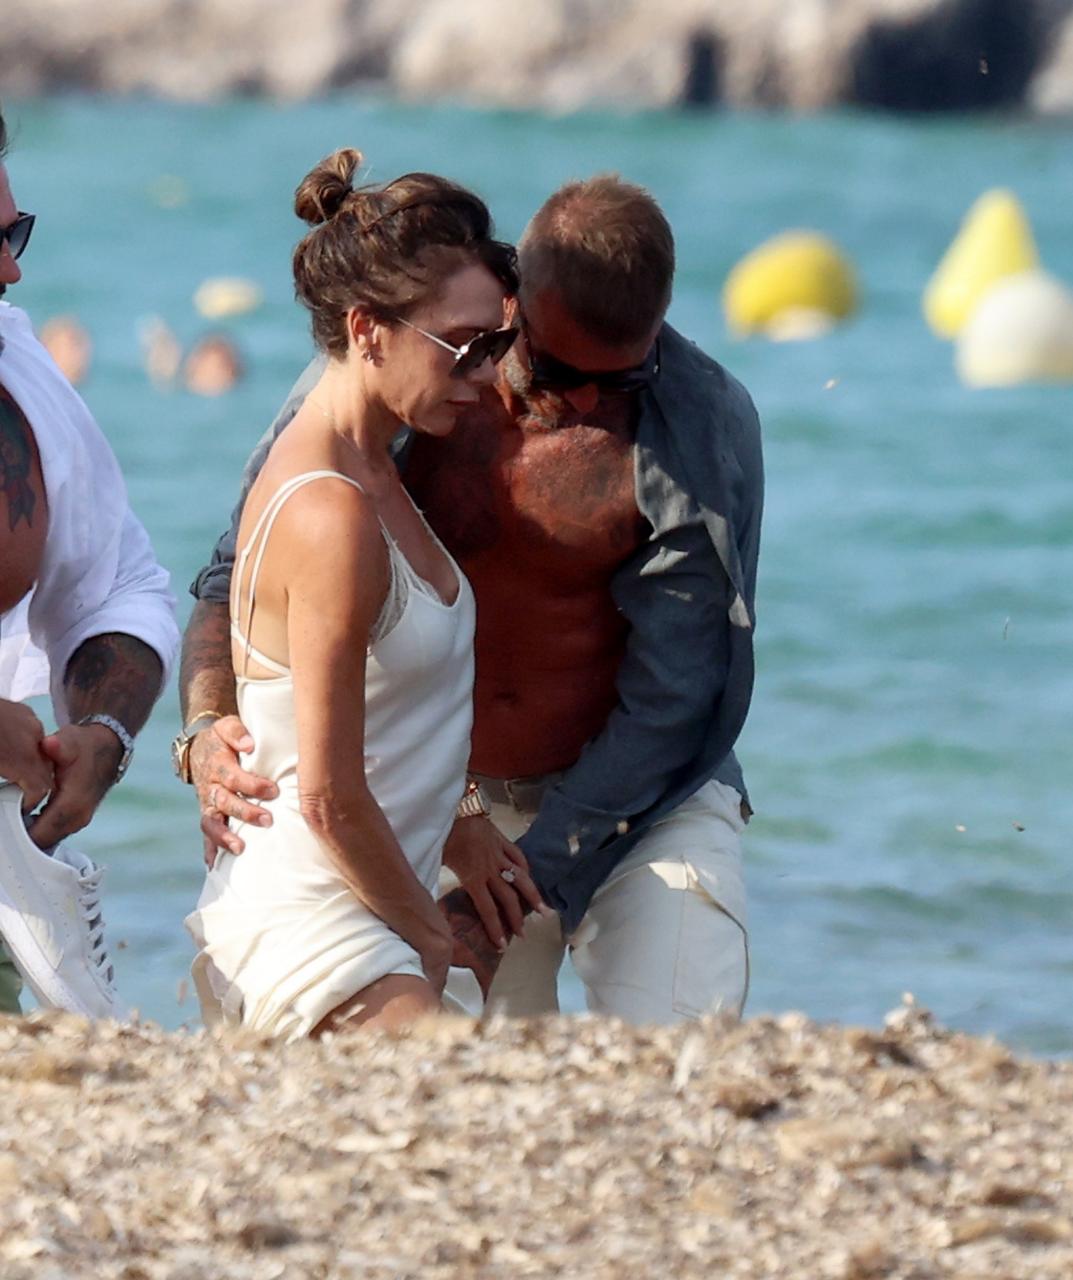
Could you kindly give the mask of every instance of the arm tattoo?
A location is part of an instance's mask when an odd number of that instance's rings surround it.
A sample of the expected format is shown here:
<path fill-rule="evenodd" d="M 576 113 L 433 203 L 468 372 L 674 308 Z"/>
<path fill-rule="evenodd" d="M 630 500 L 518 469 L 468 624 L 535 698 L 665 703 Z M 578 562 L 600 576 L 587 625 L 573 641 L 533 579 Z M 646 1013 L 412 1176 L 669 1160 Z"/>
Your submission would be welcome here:
<path fill-rule="evenodd" d="M 476 962 L 474 971 L 485 995 L 492 982 L 502 957 L 488 936 L 468 892 L 461 888 L 456 888 L 439 900 L 439 906 L 446 919 L 455 940 L 466 947 Z"/>
<path fill-rule="evenodd" d="M 20 519 L 25 519 L 28 526 L 32 526 L 36 496 L 30 483 L 33 456 L 28 425 L 21 411 L 6 391 L 0 386 L 0 488 L 7 502 L 9 530 L 13 532 Z"/>
<path fill-rule="evenodd" d="M 160 658 L 150 646 L 135 638 L 121 633 L 107 633 L 89 639 L 80 646 L 68 664 L 64 680 L 68 709 L 73 721 L 97 712 L 112 715 L 122 723 L 133 736 L 142 728 L 160 691 L 163 674 Z"/>
<path fill-rule="evenodd" d="M 192 714 L 211 708 L 222 713 L 237 712 L 235 681 L 231 658 L 229 610 L 227 604 L 204 601 L 198 601 L 184 635 L 179 677 L 179 689 L 183 724 L 187 723 Z"/>

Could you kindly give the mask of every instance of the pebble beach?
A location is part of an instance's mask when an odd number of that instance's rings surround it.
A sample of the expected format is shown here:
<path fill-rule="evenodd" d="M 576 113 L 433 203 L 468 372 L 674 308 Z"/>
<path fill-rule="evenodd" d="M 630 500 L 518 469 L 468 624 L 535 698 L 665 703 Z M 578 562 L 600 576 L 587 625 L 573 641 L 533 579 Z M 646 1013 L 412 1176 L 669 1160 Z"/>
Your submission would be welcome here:
<path fill-rule="evenodd" d="M 1073 1263 L 1073 1063 L 1018 1058 L 998 1042 L 947 1031 L 909 999 L 878 1030 L 817 1024 L 798 1014 L 649 1030 L 589 1017 L 484 1023 L 442 1018 L 398 1036 L 350 1036 L 291 1045 L 134 1025 L 96 1024 L 56 1012 L 0 1021 L 0 1273 L 5 1280 L 367 1278 L 436 1280 L 528 1276 L 900 1280 L 1069 1277 Z"/>

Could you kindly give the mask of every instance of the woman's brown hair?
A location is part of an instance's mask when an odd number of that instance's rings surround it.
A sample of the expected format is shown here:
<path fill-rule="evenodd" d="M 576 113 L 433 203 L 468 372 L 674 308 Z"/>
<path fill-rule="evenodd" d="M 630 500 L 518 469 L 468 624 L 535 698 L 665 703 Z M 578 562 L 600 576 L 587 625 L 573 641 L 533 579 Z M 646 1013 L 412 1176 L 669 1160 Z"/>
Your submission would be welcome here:
<path fill-rule="evenodd" d="M 344 319 L 351 307 L 362 306 L 383 323 L 403 318 L 420 303 L 435 295 L 448 277 L 468 262 L 482 263 L 512 295 L 518 288 L 514 247 L 493 238 L 493 223 L 486 205 L 478 196 L 445 178 L 425 173 L 409 173 L 382 187 L 353 188 L 351 179 L 363 160 L 360 151 L 342 148 L 320 162 L 301 182 L 295 194 L 294 212 L 313 227 L 294 250 L 293 263 L 296 297 L 311 311 L 314 342 L 331 356 L 342 357 L 348 348 Z"/>

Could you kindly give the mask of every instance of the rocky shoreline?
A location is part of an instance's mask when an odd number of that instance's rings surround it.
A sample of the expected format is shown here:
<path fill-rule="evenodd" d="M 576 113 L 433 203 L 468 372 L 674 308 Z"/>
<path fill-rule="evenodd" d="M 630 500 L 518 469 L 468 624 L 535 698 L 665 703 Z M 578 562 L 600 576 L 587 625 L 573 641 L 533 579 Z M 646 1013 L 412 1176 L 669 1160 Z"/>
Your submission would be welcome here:
<path fill-rule="evenodd" d="M 941 1030 L 909 1004 L 877 1031 L 816 1025 L 798 1015 L 658 1030 L 587 1018 L 485 1024 L 443 1019 L 398 1038 L 358 1037 L 292 1045 L 85 1023 L 63 1014 L 0 1020 L 0 1066 L 5 1104 L 0 1124 L 0 1271 L 6 1280 L 317 1277 L 446 1280 L 561 1276 L 630 1280 L 750 1277 L 756 1280 L 904 1280 L 1069 1277 L 1073 1266 L 1073 1064 L 1018 1059 L 999 1044 Z"/>
<path fill-rule="evenodd" d="M 6 97 L 70 90 L 202 100 L 226 95 L 252 94 L 291 99 L 348 89 L 376 90 L 416 102 L 448 99 L 496 107 L 564 112 L 589 107 L 639 109 L 732 107 L 810 111 L 845 105 L 900 111 L 1010 109 L 1045 114 L 1073 114 L 1073 0 L 748 0 L 662 0 L 656 11 L 651 0 L 515 0 L 503 8 L 494 0 L 229 0 L 115 0 L 107 5 L 88 5 L 82 0 L 7 0 L 0 57 L 0 84 Z"/>

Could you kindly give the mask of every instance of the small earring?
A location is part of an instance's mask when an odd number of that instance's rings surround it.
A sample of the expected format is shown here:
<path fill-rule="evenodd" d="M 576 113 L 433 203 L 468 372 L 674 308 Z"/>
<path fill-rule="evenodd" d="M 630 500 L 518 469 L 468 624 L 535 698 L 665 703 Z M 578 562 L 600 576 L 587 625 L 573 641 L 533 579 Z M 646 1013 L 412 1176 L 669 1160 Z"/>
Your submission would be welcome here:
<path fill-rule="evenodd" d="M 372 362 L 374 357 L 372 352 L 368 347 L 363 351 L 362 356 L 363 360 L 367 362 Z"/>

